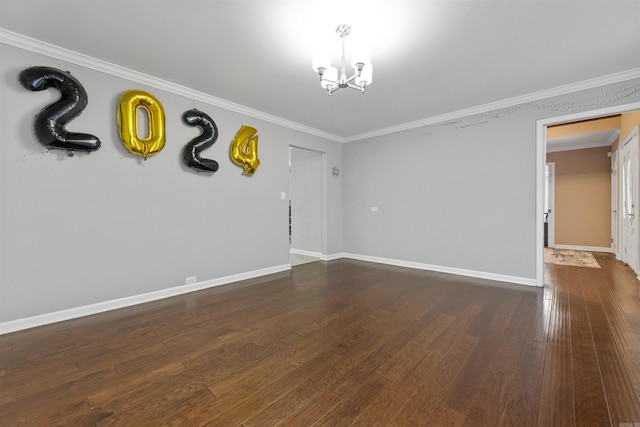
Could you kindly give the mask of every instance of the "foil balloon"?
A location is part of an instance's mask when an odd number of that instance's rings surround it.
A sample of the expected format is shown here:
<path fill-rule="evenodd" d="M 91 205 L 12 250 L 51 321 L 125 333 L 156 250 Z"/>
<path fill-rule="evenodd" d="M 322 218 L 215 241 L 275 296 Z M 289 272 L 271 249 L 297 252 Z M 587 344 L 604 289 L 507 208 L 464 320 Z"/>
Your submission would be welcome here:
<path fill-rule="evenodd" d="M 164 110 L 162 104 L 154 97 L 150 94 L 146 92 L 138 90 L 130 90 L 123 93 L 120 97 L 117 110 L 117 120 L 121 141 L 131 154 L 142 156 L 146 159 L 149 156 L 155 155 L 162 150 L 165 144 L 165 123 Z M 148 134 L 146 138 L 140 138 L 138 130 L 137 115 L 138 109 L 142 109 L 146 111 L 148 119 Z"/>
<path fill-rule="evenodd" d="M 35 134 L 39 142 L 49 148 L 68 150 L 71 157 L 74 151 L 83 151 L 90 152 L 100 149 L 101 141 L 94 135 L 67 131 L 65 127 L 68 122 L 80 115 L 87 105 L 88 101 L 87 94 L 81 83 L 69 73 L 58 69 L 42 66 L 35 66 L 23 70 L 19 75 L 19 79 L 22 86 L 31 91 L 41 91 L 52 87 L 58 89 L 61 93 L 61 99 L 45 107 L 35 116 L 34 123 Z"/>
<path fill-rule="evenodd" d="M 260 164 L 260 160 L 258 158 L 258 135 L 255 135 L 257 131 L 254 127 L 242 126 L 233 139 L 230 148 L 230 159 L 237 165 L 243 167 L 243 175 L 252 175 Z"/>
<path fill-rule="evenodd" d="M 190 141 L 183 149 L 183 160 L 188 167 L 201 171 L 208 172 L 216 172 L 219 167 L 218 163 L 214 160 L 208 159 L 204 159 L 200 156 L 200 152 L 212 146 L 216 141 L 218 137 L 218 130 L 215 122 L 206 114 L 196 109 L 191 109 L 183 113 L 182 118 L 185 124 L 192 126 L 197 126 L 201 128 L 201 134 Z"/>

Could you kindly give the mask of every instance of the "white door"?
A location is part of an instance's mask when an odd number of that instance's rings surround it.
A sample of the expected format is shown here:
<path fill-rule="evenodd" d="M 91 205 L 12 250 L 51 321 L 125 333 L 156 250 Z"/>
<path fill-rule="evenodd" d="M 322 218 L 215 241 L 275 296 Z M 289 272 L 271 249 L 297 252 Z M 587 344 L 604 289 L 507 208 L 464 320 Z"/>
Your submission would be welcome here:
<path fill-rule="evenodd" d="M 620 255 L 618 247 L 618 231 L 617 229 L 618 225 L 617 220 L 618 215 L 617 212 L 618 208 L 617 203 L 617 188 L 618 184 L 617 163 L 617 151 L 613 151 L 611 157 L 611 249 L 618 259 Z"/>
<path fill-rule="evenodd" d="M 637 132 L 624 142 L 621 151 L 622 160 L 621 165 L 621 178 L 622 212 L 620 217 L 621 221 L 621 259 L 626 263 L 638 274 L 640 261 L 638 258 L 640 242 L 637 225 L 639 209 L 638 202 L 638 147 Z"/>

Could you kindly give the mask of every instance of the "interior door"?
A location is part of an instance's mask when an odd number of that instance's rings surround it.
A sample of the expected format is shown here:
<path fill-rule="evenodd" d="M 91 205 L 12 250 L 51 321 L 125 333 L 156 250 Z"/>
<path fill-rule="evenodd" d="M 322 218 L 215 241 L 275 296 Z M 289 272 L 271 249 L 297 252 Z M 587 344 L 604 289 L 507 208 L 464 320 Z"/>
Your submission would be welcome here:
<path fill-rule="evenodd" d="M 620 217 L 621 221 L 621 259 L 631 267 L 636 273 L 640 273 L 639 269 L 640 259 L 638 258 L 640 242 L 638 234 L 638 164 L 638 148 L 637 131 L 635 135 L 624 141 L 621 153 L 622 158 L 621 167 L 621 173 L 622 213 Z"/>

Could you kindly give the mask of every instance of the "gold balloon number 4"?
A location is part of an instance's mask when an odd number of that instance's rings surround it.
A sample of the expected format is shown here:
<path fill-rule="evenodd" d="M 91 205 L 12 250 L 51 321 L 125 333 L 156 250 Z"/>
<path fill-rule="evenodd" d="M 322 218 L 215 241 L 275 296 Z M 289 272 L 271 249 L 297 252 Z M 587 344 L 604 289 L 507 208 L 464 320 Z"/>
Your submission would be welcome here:
<path fill-rule="evenodd" d="M 162 104 L 154 97 L 146 92 L 138 90 L 130 90 L 123 93 L 120 97 L 117 110 L 117 121 L 120 133 L 120 137 L 123 144 L 132 154 L 142 156 L 146 159 L 148 157 L 156 154 L 161 151 L 165 144 L 165 123 L 164 110 Z M 138 109 L 142 109 L 146 111 L 148 118 L 148 134 L 146 138 L 140 138 L 138 130 L 138 124 L 137 115 Z"/>
<path fill-rule="evenodd" d="M 233 162 L 239 166 L 243 167 L 243 175 L 252 175 L 260 164 L 260 161 L 258 157 L 258 139 L 257 130 L 254 128 L 246 126 L 242 126 L 232 141 L 230 148 L 230 156 Z"/>

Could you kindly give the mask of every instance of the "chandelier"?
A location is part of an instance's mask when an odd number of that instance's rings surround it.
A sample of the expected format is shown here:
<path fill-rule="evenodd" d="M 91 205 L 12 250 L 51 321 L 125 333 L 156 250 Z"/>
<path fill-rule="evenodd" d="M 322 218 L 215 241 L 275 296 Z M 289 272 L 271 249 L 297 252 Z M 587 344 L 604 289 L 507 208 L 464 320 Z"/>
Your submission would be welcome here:
<path fill-rule="evenodd" d="M 370 53 L 362 46 L 354 46 L 351 50 L 351 64 L 354 73 L 351 77 L 347 78 L 346 45 L 346 37 L 351 33 L 351 26 L 343 24 L 336 27 L 336 34 L 341 38 L 341 53 L 340 76 L 338 76 L 338 69 L 331 66 L 331 51 L 325 48 L 315 51 L 312 63 L 313 70 L 319 74 L 321 86 L 331 95 L 339 89 L 344 88 L 352 88 L 364 93 L 366 86 L 372 83 L 372 66 L 370 62 Z"/>

